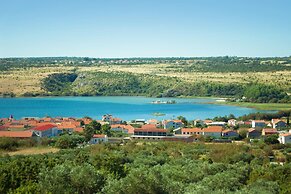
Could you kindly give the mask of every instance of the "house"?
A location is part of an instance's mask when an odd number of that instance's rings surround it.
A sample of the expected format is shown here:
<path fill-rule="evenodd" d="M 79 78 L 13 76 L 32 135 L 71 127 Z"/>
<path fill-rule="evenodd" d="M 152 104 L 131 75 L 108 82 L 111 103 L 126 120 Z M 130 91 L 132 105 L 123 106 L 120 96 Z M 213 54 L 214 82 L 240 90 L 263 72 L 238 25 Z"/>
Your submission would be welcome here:
<path fill-rule="evenodd" d="M 263 136 L 268 135 L 278 134 L 278 133 L 277 129 L 269 128 L 265 128 L 262 130 L 262 134 Z"/>
<path fill-rule="evenodd" d="M 130 126 L 132 125 L 117 124 L 113 124 L 115 125 L 111 125 L 111 130 L 114 131 L 120 131 L 127 134 L 134 134 L 134 127 Z"/>
<path fill-rule="evenodd" d="M 272 119 L 271 123 L 272 123 L 273 128 L 283 128 L 287 126 L 286 122 L 283 121 L 279 119 Z"/>
<path fill-rule="evenodd" d="M 78 127 L 70 122 L 62 122 L 61 124 L 57 125 L 57 128 L 60 130 L 65 131 L 69 133 L 73 133 L 73 131 Z"/>
<path fill-rule="evenodd" d="M 222 132 L 222 136 L 225 137 L 231 137 L 229 138 L 234 137 L 238 137 L 239 135 L 236 131 L 232 130 L 223 130 Z"/>
<path fill-rule="evenodd" d="M 0 137 L 4 137 L 19 138 L 30 138 L 36 135 L 31 131 L 0 131 Z"/>
<path fill-rule="evenodd" d="M 84 123 L 84 125 L 90 124 L 93 120 L 92 119 L 88 117 L 85 117 L 80 120 Z"/>
<path fill-rule="evenodd" d="M 252 128 L 262 128 L 266 126 L 264 125 L 266 125 L 264 120 L 252 120 Z"/>
<path fill-rule="evenodd" d="M 237 125 L 237 120 L 233 119 L 229 119 L 231 120 L 228 120 L 228 126 L 232 126 L 233 127 Z"/>
<path fill-rule="evenodd" d="M 138 124 L 142 124 L 143 126 L 146 122 L 146 120 L 144 119 L 135 119 L 135 123 Z"/>
<path fill-rule="evenodd" d="M 176 129 L 182 127 L 183 127 L 183 122 L 180 120 L 164 120 L 163 123 L 164 129 Z"/>
<path fill-rule="evenodd" d="M 62 131 L 58 129 L 56 125 L 50 124 L 44 124 L 46 125 L 41 125 L 36 127 L 30 130 L 32 131 L 37 135 L 35 136 L 42 137 L 53 137 L 58 136 L 61 132 L 62 134 Z"/>
<path fill-rule="evenodd" d="M 208 119 L 207 119 L 202 122 L 206 125 L 207 125 L 211 124 L 213 121 Z"/>
<path fill-rule="evenodd" d="M 291 133 L 287 133 L 283 134 L 279 134 L 279 136 L 278 141 L 282 144 L 284 144 L 291 143 Z"/>
<path fill-rule="evenodd" d="M 202 135 L 203 133 L 202 129 L 200 128 L 178 128 L 173 131 L 175 135 L 179 134 L 184 135 Z"/>
<path fill-rule="evenodd" d="M 92 144 L 96 144 L 104 142 L 108 142 L 108 138 L 107 135 L 101 134 L 94 134 L 89 143 Z"/>
<path fill-rule="evenodd" d="M 161 122 L 155 119 L 149 119 L 147 122 L 147 124 L 153 124 L 157 126 L 160 126 L 161 123 L 159 123 Z"/>
<path fill-rule="evenodd" d="M 248 129 L 247 136 L 247 138 L 253 139 L 257 139 L 260 138 L 261 134 L 261 131 L 257 130 L 253 128 L 249 128 L 251 129 Z"/>
<path fill-rule="evenodd" d="M 108 122 L 110 124 L 121 124 L 122 122 L 123 121 L 119 118 L 114 118 L 111 114 L 107 114 L 102 116 L 102 121 L 104 122 Z"/>
<path fill-rule="evenodd" d="M 81 133 L 85 130 L 84 129 L 83 127 L 76 127 L 74 130 L 74 132 Z"/>
<path fill-rule="evenodd" d="M 205 136 L 209 136 L 218 138 L 221 137 L 223 129 L 223 127 L 219 126 L 210 126 L 206 128 L 203 128 L 203 135 Z"/>
<path fill-rule="evenodd" d="M 167 135 L 167 131 L 166 129 L 162 129 L 158 128 L 154 125 L 150 124 L 145 124 L 147 125 L 144 125 L 140 128 L 135 128 L 134 131 L 134 136 L 161 136 L 165 136 Z"/>

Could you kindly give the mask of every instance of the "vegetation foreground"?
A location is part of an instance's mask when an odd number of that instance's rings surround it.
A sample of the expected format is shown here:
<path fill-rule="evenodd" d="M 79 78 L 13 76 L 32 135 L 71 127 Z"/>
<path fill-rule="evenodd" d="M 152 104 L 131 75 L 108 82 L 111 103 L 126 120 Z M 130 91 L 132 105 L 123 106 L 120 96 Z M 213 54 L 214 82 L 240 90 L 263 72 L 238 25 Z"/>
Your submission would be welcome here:
<path fill-rule="evenodd" d="M 54 153 L 31 155 L 1 156 L 0 161 L 0 193 L 247 193 L 265 193 L 291 193 L 291 166 L 290 145 L 268 145 L 262 142 L 255 142 L 251 144 L 222 144 L 163 142 L 129 142 L 125 144 L 101 144 L 90 146 L 85 148 L 67 149 Z M 284 161 L 284 165 L 269 163 L 272 157 Z"/>

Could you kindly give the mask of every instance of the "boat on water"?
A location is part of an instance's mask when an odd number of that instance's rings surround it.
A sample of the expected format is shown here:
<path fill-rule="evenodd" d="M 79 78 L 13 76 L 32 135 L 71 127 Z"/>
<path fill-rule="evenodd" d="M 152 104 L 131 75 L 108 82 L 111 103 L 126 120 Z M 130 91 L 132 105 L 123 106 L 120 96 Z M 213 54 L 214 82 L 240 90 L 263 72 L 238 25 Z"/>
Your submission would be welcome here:
<path fill-rule="evenodd" d="M 158 100 L 150 102 L 153 104 L 176 104 L 176 101 L 175 100 L 171 100 L 165 101 Z"/>

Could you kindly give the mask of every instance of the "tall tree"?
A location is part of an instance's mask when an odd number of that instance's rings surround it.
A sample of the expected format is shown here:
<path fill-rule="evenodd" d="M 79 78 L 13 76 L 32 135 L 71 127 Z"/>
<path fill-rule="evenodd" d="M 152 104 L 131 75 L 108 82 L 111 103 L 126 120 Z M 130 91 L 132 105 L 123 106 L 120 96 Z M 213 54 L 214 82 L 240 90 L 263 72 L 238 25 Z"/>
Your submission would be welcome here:
<path fill-rule="evenodd" d="M 93 134 L 98 133 L 96 134 L 100 133 L 101 128 L 101 124 L 94 120 L 93 121 L 86 125 L 85 124 L 84 134 L 86 141 L 88 141 L 92 138 Z"/>

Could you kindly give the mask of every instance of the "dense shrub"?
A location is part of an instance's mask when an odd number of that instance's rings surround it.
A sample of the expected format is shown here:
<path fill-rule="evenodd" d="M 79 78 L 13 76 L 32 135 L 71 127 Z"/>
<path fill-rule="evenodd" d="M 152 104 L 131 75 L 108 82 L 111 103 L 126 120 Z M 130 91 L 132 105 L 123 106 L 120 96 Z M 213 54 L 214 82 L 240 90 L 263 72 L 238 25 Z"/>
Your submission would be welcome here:
<path fill-rule="evenodd" d="M 5 137 L 1 137 L 0 140 L 0 149 L 5 150 L 10 150 L 8 151 L 15 150 L 18 146 L 19 148 L 19 143 L 17 139 L 13 138 Z"/>
<path fill-rule="evenodd" d="M 76 135 L 70 135 L 66 134 L 66 135 L 59 136 L 56 140 L 56 144 L 55 142 L 56 147 L 63 149 L 73 148 L 77 147 L 77 146 L 85 141 L 85 140 L 84 136 Z"/>

